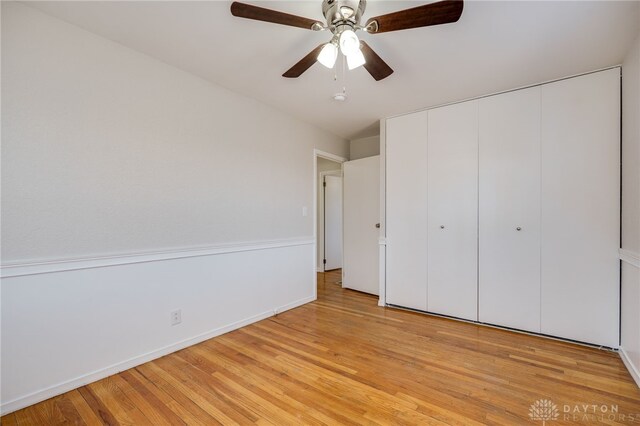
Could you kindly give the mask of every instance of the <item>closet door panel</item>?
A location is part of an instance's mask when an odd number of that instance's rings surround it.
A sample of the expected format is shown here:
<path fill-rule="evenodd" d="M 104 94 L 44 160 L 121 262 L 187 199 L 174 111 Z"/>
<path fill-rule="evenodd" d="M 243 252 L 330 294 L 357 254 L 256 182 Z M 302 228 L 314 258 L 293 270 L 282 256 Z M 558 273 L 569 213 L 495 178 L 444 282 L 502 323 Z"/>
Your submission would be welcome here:
<path fill-rule="evenodd" d="M 620 70 L 616 68 L 542 86 L 542 315 L 542 333 L 613 347 L 618 347 L 619 268 L 618 251 L 619 244 L 620 168 Z"/>
<path fill-rule="evenodd" d="M 477 242 L 478 178 L 478 101 L 470 101 L 430 110 L 428 116 L 428 151 L 427 155 L 428 185 L 428 285 L 427 289 L 428 310 L 432 312 L 477 321 Z"/>
<path fill-rule="evenodd" d="M 427 111 L 391 118 L 386 121 L 386 303 L 422 310 L 427 310 L 427 148 Z"/>
<path fill-rule="evenodd" d="M 540 332 L 540 86 L 485 98 L 480 100 L 479 139 L 479 321 L 535 332 Z"/>

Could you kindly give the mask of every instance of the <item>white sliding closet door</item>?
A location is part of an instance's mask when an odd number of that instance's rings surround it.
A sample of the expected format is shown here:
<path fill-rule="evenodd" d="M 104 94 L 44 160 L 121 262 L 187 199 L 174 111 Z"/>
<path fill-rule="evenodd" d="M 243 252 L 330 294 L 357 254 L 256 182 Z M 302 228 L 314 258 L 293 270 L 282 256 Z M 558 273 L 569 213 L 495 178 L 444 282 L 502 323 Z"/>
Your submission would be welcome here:
<path fill-rule="evenodd" d="M 386 303 L 422 310 L 427 310 L 427 128 L 427 111 L 391 118 L 386 121 Z"/>
<path fill-rule="evenodd" d="M 480 99 L 479 146 L 479 321 L 535 332 L 540 332 L 540 86 Z"/>
<path fill-rule="evenodd" d="M 478 183 L 478 101 L 471 101 L 430 110 L 428 116 L 428 150 L 427 159 L 428 181 L 428 297 L 428 311 L 471 320 L 477 320 L 477 237 Z"/>
<path fill-rule="evenodd" d="M 613 347 L 618 347 L 619 272 L 618 249 L 619 245 L 620 143 L 620 70 L 617 68 L 544 85 L 542 93 L 542 333 Z"/>

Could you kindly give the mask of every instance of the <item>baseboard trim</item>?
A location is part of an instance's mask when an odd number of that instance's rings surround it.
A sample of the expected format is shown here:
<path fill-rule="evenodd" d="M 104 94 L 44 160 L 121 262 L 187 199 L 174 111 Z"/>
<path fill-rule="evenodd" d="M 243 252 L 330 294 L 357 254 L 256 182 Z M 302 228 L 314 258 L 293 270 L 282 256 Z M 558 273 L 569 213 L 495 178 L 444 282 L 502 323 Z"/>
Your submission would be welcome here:
<path fill-rule="evenodd" d="M 640 268 L 640 254 L 638 253 L 633 252 L 633 251 L 620 248 L 619 251 L 619 258 L 623 261 L 628 263 L 638 268 Z"/>
<path fill-rule="evenodd" d="M 384 305 L 389 308 L 403 310 L 440 318 L 486 327 L 521 334 L 564 342 L 592 348 L 609 351 L 616 351 L 619 349 L 619 345 L 615 345 L 609 346 L 601 344 L 582 341 L 536 332 L 530 331 L 504 326 L 458 317 L 431 312 L 418 309 L 405 307 L 399 305 L 389 304 Z"/>
<path fill-rule="evenodd" d="M 626 367 L 639 388 L 640 388 L 640 372 L 637 367 L 633 364 L 625 350 L 621 345 L 619 348 L 619 354 L 623 362 Z"/>
<path fill-rule="evenodd" d="M 54 261 L 26 263 L 5 264 L 0 267 L 2 278 L 6 278 L 94 268 L 179 259 L 241 252 L 315 244 L 315 238 L 302 238 L 279 240 L 255 241 L 203 247 L 195 247 L 177 250 L 165 251 L 129 253 L 119 255 L 87 258 L 65 259 Z"/>
<path fill-rule="evenodd" d="M 37 403 L 110 376 L 137 366 L 161 357 L 196 344 L 273 316 L 316 300 L 316 296 L 310 296 L 250 317 L 209 331 L 201 334 L 158 349 L 126 360 L 78 377 L 4 403 L 0 407 L 0 415 L 4 415 L 32 405 Z"/>

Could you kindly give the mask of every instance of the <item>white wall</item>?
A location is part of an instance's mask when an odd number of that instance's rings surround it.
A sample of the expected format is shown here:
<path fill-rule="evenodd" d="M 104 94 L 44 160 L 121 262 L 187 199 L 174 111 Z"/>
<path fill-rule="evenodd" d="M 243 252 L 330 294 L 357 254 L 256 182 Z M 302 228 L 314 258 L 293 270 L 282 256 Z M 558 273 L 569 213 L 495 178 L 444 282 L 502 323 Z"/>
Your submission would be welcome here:
<path fill-rule="evenodd" d="M 312 234 L 312 216 L 302 217 L 300 208 L 313 205 L 310 184 L 314 147 L 348 157 L 348 143 L 251 99 L 233 93 L 184 72 L 21 5 L 3 2 L 2 41 L 2 84 L 3 135 L 2 206 L 3 263 L 9 263 L 202 245 L 224 242 L 293 237 Z"/>
<path fill-rule="evenodd" d="M 317 166 L 317 171 L 318 173 L 330 171 L 340 171 L 342 166 L 341 167 L 341 163 L 327 159 L 319 157 L 317 161 L 318 161 Z"/>
<path fill-rule="evenodd" d="M 380 155 L 380 135 L 376 136 L 368 137 L 364 138 L 356 139 L 350 141 L 350 160 L 354 160 L 373 156 Z"/>
<path fill-rule="evenodd" d="M 622 67 L 623 79 L 622 83 L 623 89 L 622 97 L 623 101 L 622 168 L 622 263 L 621 354 L 640 387 L 640 33 L 624 61 Z"/>
<path fill-rule="evenodd" d="M 622 69 L 623 75 L 623 197 L 622 221 L 623 225 L 622 247 L 640 254 L 640 34 L 624 60 Z"/>
<path fill-rule="evenodd" d="M 346 158 L 349 143 L 255 101 L 234 93 L 21 4 L 2 2 L 2 377 L 2 411 L 7 412 L 273 313 L 312 300 L 315 296 L 313 265 L 313 215 L 302 216 L 302 206 L 313 207 L 314 147 Z M 170 310 L 182 308 L 183 323 L 173 327 L 169 324 Z"/>

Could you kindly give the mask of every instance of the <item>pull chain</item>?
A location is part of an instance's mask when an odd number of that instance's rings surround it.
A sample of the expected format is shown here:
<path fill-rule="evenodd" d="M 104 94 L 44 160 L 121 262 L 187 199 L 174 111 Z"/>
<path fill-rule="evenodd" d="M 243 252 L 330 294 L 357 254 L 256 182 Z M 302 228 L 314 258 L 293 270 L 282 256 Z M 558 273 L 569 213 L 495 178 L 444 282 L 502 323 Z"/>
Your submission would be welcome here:
<path fill-rule="evenodd" d="M 342 57 L 342 63 L 343 83 L 343 93 L 345 96 L 346 98 L 347 75 L 346 58 L 343 54 Z"/>
<path fill-rule="evenodd" d="M 340 55 L 341 64 L 336 64 L 334 74 L 334 80 L 336 83 L 336 88 L 341 91 L 334 94 L 333 97 L 334 100 L 342 102 L 346 100 L 347 96 L 347 91 L 346 84 L 347 80 L 346 59 L 344 55 Z M 341 73 L 339 70 L 341 67 Z"/>

